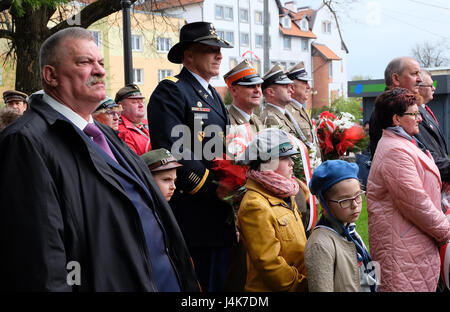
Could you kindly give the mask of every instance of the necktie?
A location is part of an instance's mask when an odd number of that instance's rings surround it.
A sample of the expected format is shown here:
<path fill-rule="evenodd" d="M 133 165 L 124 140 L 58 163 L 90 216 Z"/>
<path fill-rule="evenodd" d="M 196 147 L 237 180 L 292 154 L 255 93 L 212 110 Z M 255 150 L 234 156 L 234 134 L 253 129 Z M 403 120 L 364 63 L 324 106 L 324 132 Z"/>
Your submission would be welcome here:
<path fill-rule="evenodd" d="M 114 160 L 117 162 L 117 161 L 112 152 L 108 144 L 104 135 L 101 131 L 96 125 L 92 123 L 88 123 L 88 125 L 83 129 L 84 133 L 93 138 L 93 141 L 107 154 Z"/>
<path fill-rule="evenodd" d="M 439 125 L 439 123 L 437 119 L 432 111 L 427 104 L 426 106 L 425 104 L 425 108 L 428 113 L 432 116 L 435 121 L 436 121 L 437 125 Z"/>
<path fill-rule="evenodd" d="M 208 90 L 210 94 L 213 99 L 215 98 L 214 95 L 214 91 L 211 85 L 208 85 Z"/>

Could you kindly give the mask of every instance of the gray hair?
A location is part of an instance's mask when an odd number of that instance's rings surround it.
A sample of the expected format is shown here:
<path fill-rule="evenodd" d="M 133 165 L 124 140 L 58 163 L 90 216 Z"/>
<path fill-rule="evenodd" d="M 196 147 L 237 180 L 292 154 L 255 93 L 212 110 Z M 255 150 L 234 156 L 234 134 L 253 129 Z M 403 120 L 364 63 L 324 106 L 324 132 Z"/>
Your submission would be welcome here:
<path fill-rule="evenodd" d="M 41 73 L 45 65 L 57 65 L 60 59 L 61 55 L 60 46 L 63 41 L 68 38 L 77 39 L 83 39 L 87 40 L 96 41 L 95 40 L 91 33 L 87 30 L 83 28 L 79 27 L 71 27 L 59 31 L 55 33 L 45 40 L 40 49 L 40 54 L 39 58 Z"/>
<path fill-rule="evenodd" d="M 384 75 L 385 83 L 387 87 L 391 86 L 393 82 L 392 80 L 392 76 L 395 72 L 396 73 L 400 75 L 403 73 L 404 69 L 404 61 L 408 59 L 415 60 L 414 58 L 408 57 L 398 57 L 390 61 L 385 70 Z"/>
<path fill-rule="evenodd" d="M 431 78 L 432 76 L 431 72 L 427 70 L 423 69 L 421 69 L 420 72 L 420 76 L 423 81 L 426 76 L 427 76 Z"/>

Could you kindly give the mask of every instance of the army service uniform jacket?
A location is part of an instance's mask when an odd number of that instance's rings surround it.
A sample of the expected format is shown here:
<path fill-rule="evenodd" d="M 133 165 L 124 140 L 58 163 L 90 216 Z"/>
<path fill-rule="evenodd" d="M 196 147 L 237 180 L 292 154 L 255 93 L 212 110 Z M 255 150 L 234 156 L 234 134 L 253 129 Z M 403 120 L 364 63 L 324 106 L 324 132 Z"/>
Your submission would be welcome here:
<path fill-rule="evenodd" d="M 308 142 L 316 145 L 317 149 L 316 156 L 317 158 L 321 159 L 321 150 L 317 140 L 317 138 L 314 132 L 314 127 L 312 122 L 308 114 L 305 110 L 306 109 L 299 107 L 296 103 L 292 102 L 285 107 L 294 118 L 307 141 Z M 298 138 L 303 141 L 301 137 Z"/>
<path fill-rule="evenodd" d="M 236 240 L 232 208 L 217 197 L 216 192 L 219 181 L 212 169 L 214 156 L 221 156 L 224 151 L 224 139 L 226 128 L 230 123 L 228 113 L 218 93 L 212 88 L 214 100 L 210 95 L 187 69 L 183 68 L 179 74 L 174 77 L 168 77 L 160 82 L 151 96 L 147 109 L 150 133 L 152 140 L 152 149 L 165 148 L 173 154 L 183 166 L 177 169 L 177 188 L 170 202 L 172 208 L 188 245 L 192 247 L 220 247 L 231 246 Z"/>
<path fill-rule="evenodd" d="M 261 114 L 260 119 L 263 123 L 266 128 L 278 128 L 292 134 L 297 137 L 297 132 L 293 123 L 289 120 L 287 116 L 283 114 L 280 110 L 273 106 L 268 104 L 267 103 L 264 109 Z"/>
<path fill-rule="evenodd" d="M 242 125 L 246 123 L 245 119 L 242 115 L 233 105 L 230 105 L 226 108 L 228 109 L 231 125 Z M 252 114 L 249 121 L 250 125 L 252 125 L 252 129 L 253 129 L 255 133 L 263 129 L 263 124 L 259 118 L 259 117 L 254 114 Z"/>

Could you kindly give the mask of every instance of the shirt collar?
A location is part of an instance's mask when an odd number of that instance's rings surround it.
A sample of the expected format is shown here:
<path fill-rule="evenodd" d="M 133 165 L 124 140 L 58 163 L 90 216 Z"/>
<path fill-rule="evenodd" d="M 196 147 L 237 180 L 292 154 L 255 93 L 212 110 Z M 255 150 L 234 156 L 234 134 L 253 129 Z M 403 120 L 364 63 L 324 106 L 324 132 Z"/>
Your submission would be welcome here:
<path fill-rule="evenodd" d="M 293 103 L 299 107 L 300 108 L 304 108 L 304 105 L 295 100 L 296 99 L 291 98 L 292 103 Z"/>
<path fill-rule="evenodd" d="M 282 108 L 273 104 L 267 102 L 267 103 L 265 104 L 270 105 L 275 108 L 279 110 L 284 116 L 285 112 L 285 109 Z"/>
<path fill-rule="evenodd" d="M 249 122 L 251 116 L 247 114 L 247 113 L 240 109 L 236 106 L 233 104 L 231 105 L 243 116 L 247 123 L 248 122 Z"/>
<path fill-rule="evenodd" d="M 68 119 L 76 126 L 81 130 L 85 128 L 88 123 L 87 121 L 68 107 L 60 103 L 48 94 L 44 93 L 43 97 L 43 101 L 44 101 L 49 104 L 48 105 Z M 93 123 L 93 119 L 91 115 L 90 118 L 89 123 Z"/>
<path fill-rule="evenodd" d="M 197 74 L 193 72 L 186 68 L 197 80 L 206 91 L 211 95 L 212 95 L 210 89 L 208 88 L 209 84 L 207 81 Z"/>

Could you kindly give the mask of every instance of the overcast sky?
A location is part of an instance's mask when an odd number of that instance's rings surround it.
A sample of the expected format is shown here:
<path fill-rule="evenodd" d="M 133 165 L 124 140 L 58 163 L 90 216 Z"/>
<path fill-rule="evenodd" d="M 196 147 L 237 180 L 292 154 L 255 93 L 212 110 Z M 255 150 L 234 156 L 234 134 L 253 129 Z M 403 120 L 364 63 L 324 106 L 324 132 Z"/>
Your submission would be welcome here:
<path fill-rule="evenodd" d="M 416 45 L 428 41 L 438 45 L 450 47 L 450 1 L 446 0 L 336 0 L 336 9 L 342 29 L 343 39 L 349 50 L 347 65 L 348 81 L 355 75 L 369 76 L 373 79 L 382 79 L 384 69 L 391 59 L 398 56 L 412 55 L 411 49 Z M 313 9 L 317 9 L 322 4 L 322 0 L 296 0 L 297 7 L 310 5 Z"/>

